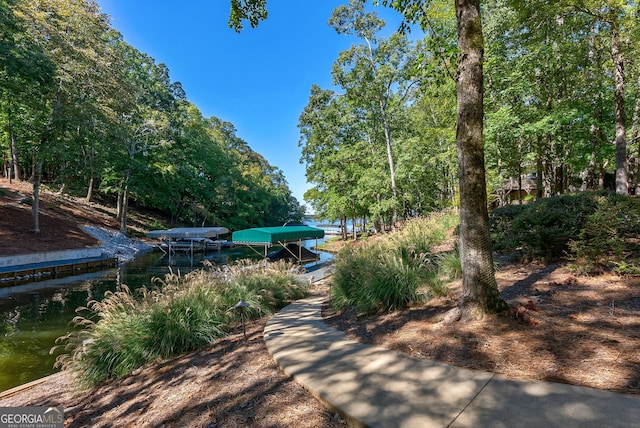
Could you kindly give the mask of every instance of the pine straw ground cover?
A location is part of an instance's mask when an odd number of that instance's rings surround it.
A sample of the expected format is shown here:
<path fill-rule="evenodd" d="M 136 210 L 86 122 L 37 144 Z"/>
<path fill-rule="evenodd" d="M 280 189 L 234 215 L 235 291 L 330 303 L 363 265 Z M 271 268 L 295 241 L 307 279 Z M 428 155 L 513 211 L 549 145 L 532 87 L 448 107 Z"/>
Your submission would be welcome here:
<path fill-rule="evenodd" d="M 153 426 L 178 427 L 344 427 L 344 423 L 340 417 L 329 411 L 303 388 L 285 375 L 270 357 L 263 340 L 263 331 L 267 318 L 246 325 L 247 341 L 244 340 L 242 329 L 236 329 L 231 335 L 199 351 L 185 354 L 169 360 L 151 363 L 117 381 L 84 391 L 74 391 L 73 380 L 67 371 L 48 378 L 45 382 L 0 400 L 0 406 L 61 406 L 65 407 L 65 427 L 149 427 Z"/>
<path fill-rule="evenodd" d="M 446 325 L 440 321 L 447 310 L 454 307 L 460 295 L 460 282 L 451 284 L 448 295 L 434 300 L 424 305 L 397 312 L 359 317 L 348 311 L 336 313 L 325 306 L 325 321 L 336 328 L 343 330 L 353 339 L 406 353 L 415 357 L 441 361 L 453 365 L 498 373 L 508 378 L 552 381 L 640 395 L 640 278 L 624 277 L 608 274 L 596 276 L 574 276 L 565 265 L 505 265 L 496 275 L 502 294 L 512 309 L 506 314 L 469 323 L 457 323 Z"/>

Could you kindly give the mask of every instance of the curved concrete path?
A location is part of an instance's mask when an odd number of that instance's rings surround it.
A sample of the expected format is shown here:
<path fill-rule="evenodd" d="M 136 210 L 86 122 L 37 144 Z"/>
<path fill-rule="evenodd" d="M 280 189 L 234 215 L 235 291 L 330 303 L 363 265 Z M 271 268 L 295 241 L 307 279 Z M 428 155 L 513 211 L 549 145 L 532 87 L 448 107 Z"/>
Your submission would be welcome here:
<path fill-rule="evenodd" d="M 351 424 L 374 427 L 578 427 L 625 427 L 640 426 L 640 397 L 618 394 L 564 384 L 507 380 L 491 373 L 452 367 L 441 363 L 413 358 L 400 353 L 362 344 L 348 339 L 343 333 L 327 326 L 322 320 L 321 310 L 322 298 L 316 297 L 293 303 L 274 316 L 266 325 L 264 337 L 268 349 L 282 369 L 318 398 L 344 415 Z"/>

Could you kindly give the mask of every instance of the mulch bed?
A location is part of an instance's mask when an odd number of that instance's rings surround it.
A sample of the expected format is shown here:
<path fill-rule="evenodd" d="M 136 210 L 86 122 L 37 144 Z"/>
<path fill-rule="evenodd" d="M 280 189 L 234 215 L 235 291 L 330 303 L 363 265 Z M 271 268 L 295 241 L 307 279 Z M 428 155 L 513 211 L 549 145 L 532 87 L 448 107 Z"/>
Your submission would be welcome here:
<path fill-rule="evenodd" d="M 262 334 L 267 318 L 246 325 L 247 341 L 241 329 L 205 349 L 148 365 L 123 378 L 87 391 L 74 391 L 74 382 L 70 372 L 51 376 L 47 381 L 8 397 L 0 398 L 0 406 L 63 406 L 65 410 L 65 427 L 149 427 L 153 426 L 176 427 L 310 427 L 345 427 L 344 421 L 339 416 L 330 412 L 304 389 L 280 370 L 267 351 Z"/>
<path fill-rule="evenodd" d="M 447 324 L 441 322 L 447 310 L 455 306 L 460 294 L 460 283 L 452 284 L 448 295 L 434 300 L 425 305 L 397 312 L 360 317 L 349 311 L 337 313 L 325 307 L 325 321 L 336 328 L 343 330 L 353 339 L 406 353 L 415 357 L 441 361 L 453 365 L 498 373 L 510 378 L 554 381 L 631 394 L 640 394 L 640 279 L 620 277 L 608 274 L 593 277 L 573 275 L 566 265 L 507 265 L 496 274 L 499 288 L 512 309 L 504 314 L 470 322 Z"/>

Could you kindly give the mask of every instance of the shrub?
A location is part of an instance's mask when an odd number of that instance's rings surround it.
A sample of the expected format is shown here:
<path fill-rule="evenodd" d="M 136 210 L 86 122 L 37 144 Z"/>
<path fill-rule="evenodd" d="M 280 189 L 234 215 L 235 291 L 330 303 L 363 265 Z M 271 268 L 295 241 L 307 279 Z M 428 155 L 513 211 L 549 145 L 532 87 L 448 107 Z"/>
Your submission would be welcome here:
<path fill-rule="evenodd" d="M 57 340 L 69 353 L 58 357 L 55 364 L 64 369 L 71 369 L 77 372 L 86 385 L 94 385 L 103 381 L 120 377 L 156 358 L 163 358 L 197 349 L 225 335 L 230 328 L 241 321 L 239 312 L 231 309 L 240 299 L 250 304 L 244 311 L 245 319 L 254 319 L 271 314 L 290 300 L 304 297 L 307 293 L 306 289 L 298 279 L 293 266 L 282 263 L 258 266 L 251 266 L 247 262 L 222 269 L 197 270 L 182 277 L 174 274 L 166 275 L 158 287 L 141 289 L 135 294 L 123 285 L 116 292 L 108 292 L 102 302 L 94 301 L 89 304 L 89 317 L 78 316 L 73 320 L 78 329 Z"/>
<path fill-rule="evenodd" d="M 156 219 L 155 219 L 147 225 L 146 228 L 150 230 L 162 230 L 166 229 L 166 226 L 160 221 Z"/>
<path fill-rule="evenodd" d="M 596 265 L 601 265 L 609 261 L 619 259 L 622 255 L 624 241 L 621 237 L 618 232 L 621 228 L 619 212 L 619 208 L 615 202 L 603 197 L 597 201 L 598 205 L 595 210 L 587 216 L 584 227 L 580 230 L 575 239 L 570 241 L 570 247 L 573 253 L 579 259 L 584 259 Z"/>
<path fill-rule="evenodd" d="M 585 262 L 587 267 L 586 271 L 599 270 L 604 268 L 613 267 L 617 270 L 628 272 L 630 265 L 624 261 L 633 248 L 629 241 L 632 238 L 637 238 L 640 233 L 640 200 L 613 194 L 606 197 L 597 198 L 596 210 L 587 216 L 584 227 L 580 232 L 575 240 L 570 243 L 572 254 L 576 260 Z"/>
<path fill-rule="evenodd" d="M 507 205 L 507 206 L 499 208 L 491 212 L 490 219 L 490 228 L 494 251 L 513 251 L 518 249 L 521 245 L 520 239 L 513 229 L 513 225 L 514 219 L 521 215 L 523 211 L 527 209 L 528 205 Z"/>
<path fill-rule="evenodd" d="M 490 224 L 494 249 L 504 252 L 520 251 L 524 257 L 540 258 L 550 261 L 566 257 L 581 260 L 589 270 L 593 267 L 610 265 L 613 261 L 625 257 L 625 253 L 629 248 L 628 239 L 640 235 L 640 202 L 637 198 L 602 192 L 582 192 L 542 199 L 528 205 L 499 208 L 491 213 Z"/>
<path fill-rule="evenodd" d="M 368 240 L 356 246 L 345 247 L 337 256 L 331 292 L 331 305 L 336 309 L 354 308 L 360 313 L 370 313 L 378 311 L 398 309 L 444 292 L 438 277 L 437 258 L 431 254 L 431 247 L 445 239 L 449 230 L 456 224 L 457 216 L 454 212 L 446 212 L 426 218 L 410 220 L 401 231 L 385 235 L 383 239 Z"/>
<path fill-rule="evenodd" d="M 629 263 L 625 260 L 613 262 L 613 269 L 618 275 L 625 276 L 640 276 L 640 266 L 637 265 L 639 264 Z"/>

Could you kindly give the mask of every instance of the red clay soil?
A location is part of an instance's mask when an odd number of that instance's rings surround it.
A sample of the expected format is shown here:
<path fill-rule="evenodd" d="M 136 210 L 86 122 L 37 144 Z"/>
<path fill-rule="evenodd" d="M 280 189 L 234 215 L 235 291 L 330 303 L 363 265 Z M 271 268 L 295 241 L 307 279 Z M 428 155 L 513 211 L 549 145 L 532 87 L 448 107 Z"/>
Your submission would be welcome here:
<path fill-rule="evenodd" d="M 32 184 L 25 182 L 16 182 L 10 183 L 6 178 L 0 178 L 0 256 L 81 248 L 98 245 L 98 241 L 80 228 L 84 224 L 91 224 L 117 228 L 117 222 L 104 213 L 92 208 L 89 204 L 80 203 L 77 199 L 45 191 L 41 192 L 39 216 L 40 234 L 33 233 L 34 223 L 31 204 L 32 196 Z"/>

